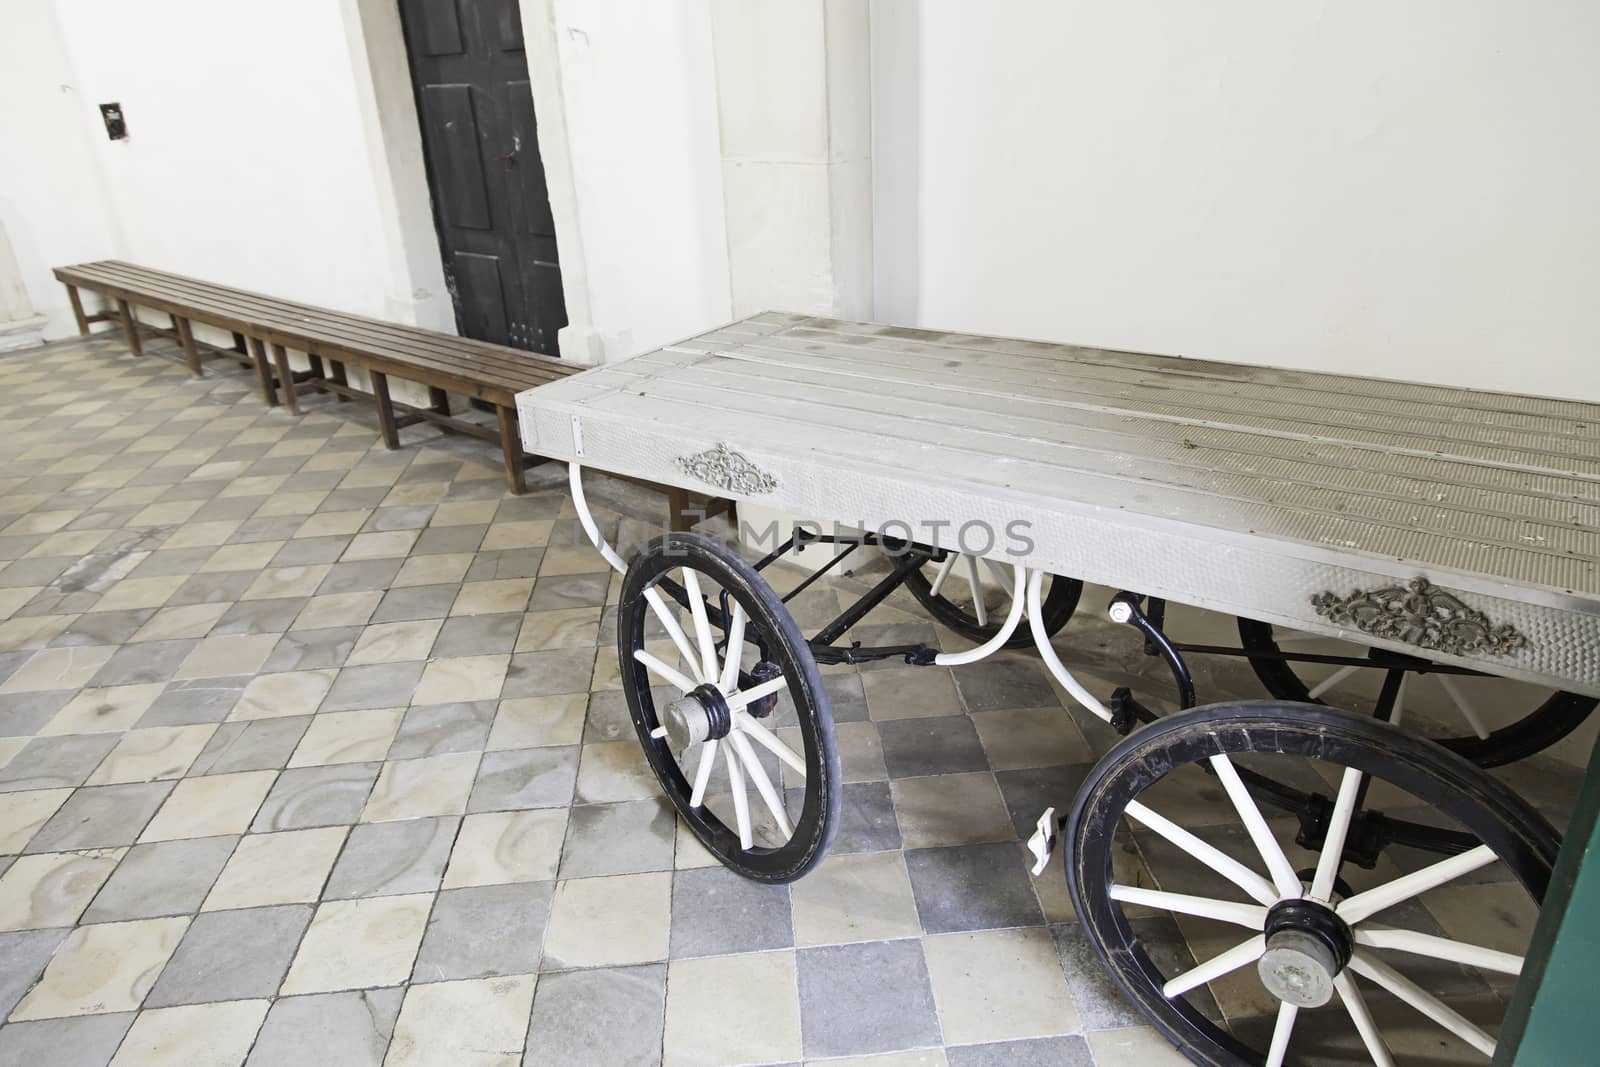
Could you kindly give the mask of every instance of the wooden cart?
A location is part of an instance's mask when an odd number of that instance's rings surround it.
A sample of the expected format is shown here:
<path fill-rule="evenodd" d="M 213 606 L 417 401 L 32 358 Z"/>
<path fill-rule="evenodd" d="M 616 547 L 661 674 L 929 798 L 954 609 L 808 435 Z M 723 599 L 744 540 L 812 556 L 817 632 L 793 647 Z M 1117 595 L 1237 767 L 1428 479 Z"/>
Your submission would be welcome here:
<path fill-rule="evenodd" d="M 1284 1063 L 1303 1012 L 1336 1013 L 1374 1063 L 1394 1062 L 1367 998 L 1382 990 L 1489 1056 L 1499 1019 L 1468 1018 L 1408 973 L 1413 961 L 1445 961 L 1504 984 L 1521 969 L 1522 955 L 1409 925 L 1407 902 L 1464 878 L 1496 878 L 1538 903 L 1550 879 L 1559 839 L 1545 819 L 1483 769 L 1537 751 L 1573 730 L 1600 697 L 1600 405 L 768 313 L 519 395 L 524 448 L 569 462 L 574 503 L 592 541 L 623 577 L 618 630 L 622 683 L 644 752 L 682 818 L 715 857 L 745 876 L 775 883 L 799 878 L 824 857 L 838 821 L 840 770 L 822 665 L 889 658 L 960 667 L 1017 644 L 1032 645 L 1063 690 L 1126 737 L 1096 764 L 1067 814 L 1043 813 L 1033 845 L 1042 862 L 1059 836 L 1077 917 L 1122 990 L 1196 1063 Z M 845 523 L 849 531 L 806 527 L 753 562 L 738 547 L 695 533 L 665 533 L 635 547 L 608 544 L 584 501 L 583 466 Z M 1172 668 L 1178 713 L 1160 716 L 1127 689 L 1100 697 L 1078 682 L 1050 638 L 1076 610 L 1084 580 L 1122 590 L 1107 607 Z M 814 540 L 885 553 L 889 572 L 854 605 L 808 639 L 760 572 L 787 552 Z M 865 646 L 847 640 L 852 627 L 903 584 L 971 647 Z M 1151 957 L 1131 916 L 1155 912 L 1235 928 L 1232 946 L 1177 974 Z M 1247 657 L 1272 699 L 1198 706 L 1188 662 L 1197 655 Z M 1257 1033 L 1214 1017 L 1196 994 L 1251 970 L 1276 1003 L 1276 1022 Z M 1168 600 L 1239 616 L 1240 646 L 1183 644 L 1165 625 Z M 1184 775 L 1224 797 L 1244 848 L 1231 853 L 1190 828 Z M 1115 843 L 1135 832 L 1164 843 L 1167 871 L 1145 856 L 1156 885 L 1119 884 Z M 1427 738 L 1413 728 L 1423 689 L 1447 714 Z"/>

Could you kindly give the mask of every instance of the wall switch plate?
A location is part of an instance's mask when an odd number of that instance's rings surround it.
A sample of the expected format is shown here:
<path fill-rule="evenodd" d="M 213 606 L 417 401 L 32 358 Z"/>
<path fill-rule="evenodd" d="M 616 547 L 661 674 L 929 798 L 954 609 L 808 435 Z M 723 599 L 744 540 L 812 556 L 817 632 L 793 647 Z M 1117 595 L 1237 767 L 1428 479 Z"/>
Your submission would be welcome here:
<path fill-rule="evenodd" d="M 115 102 L 98 105 L 102 116 L 109 139 L 114 140 L 126 139 L 127 135 L 126 124 L 120 104 Z"/>

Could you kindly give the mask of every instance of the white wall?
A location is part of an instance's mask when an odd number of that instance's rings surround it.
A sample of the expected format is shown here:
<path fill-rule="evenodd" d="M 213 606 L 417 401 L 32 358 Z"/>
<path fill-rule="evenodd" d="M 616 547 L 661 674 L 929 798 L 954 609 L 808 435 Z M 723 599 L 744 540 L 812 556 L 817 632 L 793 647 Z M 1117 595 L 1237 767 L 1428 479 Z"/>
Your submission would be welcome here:
<path fill-rule="evenodd" d="M 46 336 L 55 337 L 77 332 L 64 291 L 49 272 L 53 266 L 117 254 L 119 244 L 106 202 L 98 160 L 91 144 L 87 113 L 95 102 L 85 100 L 76 81 L 55 14 L 56 0 L 9 0 L 0 11 L 0 222 L 8 234 L 32 308 L 48 316 Z"/>
<path fill-rule="evenodd" d="M 1368 0 L 1291 4 L 1148 2 L 1124 5 L 1035 0 L 979 5 L 951 0 L 874 4 L 873 60 L 877 313 L 882 319 L 1143 350 L 1600 399 L 1600 122 L 1600 69 L 1591 52 L 1600 35 L 1600 6 L 1576 2 L 1518 3 L 1513 0 Z"/>
<path fill-rule="evenodd" d="M 730 317 L 727 245 L 723 221 L 715 87 L 707 0 L 666 0 L 643 5 L 629 0 L 522 0 L 522 16 L 540 128 L 540 147 L 551 195 L 571 327 L 562 332 L 562 355 L 586 362 L 619 359 L 720 324 Z"/>

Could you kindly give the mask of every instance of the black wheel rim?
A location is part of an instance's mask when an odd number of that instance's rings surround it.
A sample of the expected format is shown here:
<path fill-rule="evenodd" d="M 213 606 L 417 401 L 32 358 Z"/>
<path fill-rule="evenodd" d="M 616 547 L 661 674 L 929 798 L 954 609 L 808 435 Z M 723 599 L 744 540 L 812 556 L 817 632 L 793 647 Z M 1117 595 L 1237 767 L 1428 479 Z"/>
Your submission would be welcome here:
<path fill-rule="evenodd" d="M 1161 989 L 1172 977 L 1153 961 L 1122 907 L 1111 895 L 1114 840 L 1129 804 L 1175 771 L 1217 754 L 1274 753 L 1351 767 L 1399 786 L 1422 803 L 1433 806 L 1488 846 L 1535 903 L 1543 898 L 1558 847 L 1555 833 L 1535 811 L 1501 784 L 1453 753 L 1381 722 L 1320 706 L 1262 701 L 1201 707 L 1169 717 L 1125 739 L 1099 762 L 1079 794 L 1067 826 L 1067 878 L 1077 914 L 1095 950 L 1126 994 L 1164 1034 L 1198 1063 L 1266 1063 L 1264 1050 L 1242 1042 L 1188 998 L 1166 996 Z"/>
<path fill-rule="evenodd" d="M 618 645 L 623 689 L 639 740 L 663 789 L 695 836 L 720 862 L 748 878 L 766 882 L 789 882 L 809 871 L 825 855 L 837 825 L 839 766 L 829 701 L 810 651 L 782 602 L 755 571 L 731 549 L 698 534 L 674 533 L 653 540 L 628 568 L 619 605 Z M 793 830 L 782 843 L 752 841 L 752 848 L 743 848 L 737 826 L 739 816 L 726 805 L 707 799 L 693 805 L 695 765 L 684 765 L 690 751 L 675 752 L 670 738 L 661 735 L 664 717 L 651 688 L 664 682 L 634 654 L 646 646 L 647 628 L 656 617 L 646 598 L 646 591 L 659 588 L 666 604 L 687 604 L 689 599 L 681 579 L 683 567 L 693 569 L 701 582 L 714 639 L 724 647 L 735 604 L 747 618 L 743 647 L 777 665 L 785 681 L 780 702 L 791 714 L 805 767 L 803 787 L 785 789 L 786 774 L 767 774 Z M 757 821 L 766 802 L 750 781 L 745 782 L 751 820 Z M 739 759 L 726 735 L 718 743 L 718 768 Z M 750 687 L 752 678 L 740 670 L 738 690 Z M 729 596 L 727 613 L 718 606 L 723 590 Z M 684 628 L 692 646 L 696 640 L 691 628 Z"/>

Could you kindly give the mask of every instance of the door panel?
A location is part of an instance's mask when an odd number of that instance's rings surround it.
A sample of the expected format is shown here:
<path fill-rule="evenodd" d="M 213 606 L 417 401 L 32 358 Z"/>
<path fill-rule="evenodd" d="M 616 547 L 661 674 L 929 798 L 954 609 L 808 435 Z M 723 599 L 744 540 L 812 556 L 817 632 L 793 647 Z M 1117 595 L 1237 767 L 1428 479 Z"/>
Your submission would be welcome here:
<path fill-rule="evenodd" d="M 557 332 L 566 323 L 557 249 L 543 167 L 538 152 L 537 127 L 516 0 L 400 0 L 436 221 L 459 329 L 463 335 L 557 355 Z"/>
<path fill-rule="evenodd" d="M 433 168 L 433 195 L 447 225 L 482 230 L 493 229 L 493 223 L 481 152 L 482 139 L 473 105 L 474 89 L 468 85 L 430 85 L 421 90 L 421 119 L 425 140 L 432 145 L 437 161 Z"/>

